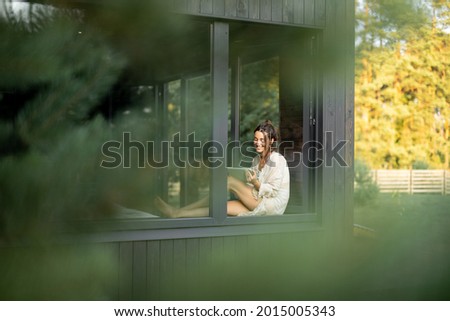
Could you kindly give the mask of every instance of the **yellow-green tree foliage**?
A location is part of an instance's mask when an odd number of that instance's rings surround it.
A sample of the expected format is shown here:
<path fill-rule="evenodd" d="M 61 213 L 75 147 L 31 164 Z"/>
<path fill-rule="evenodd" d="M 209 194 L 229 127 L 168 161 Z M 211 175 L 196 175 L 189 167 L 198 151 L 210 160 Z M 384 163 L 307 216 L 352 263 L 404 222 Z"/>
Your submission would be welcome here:
<path fill-rule="evenodd" d="M 421 7 L 410 1 L 396 0 L 391 2 L 387 1 L 367 1 L 360 3 L 358 16 L 360 24 L 357 51 L 357 63 L 355 85 L 355 140 L 356 157 L 364 160 L 373 168 L 413 168 L 418 166 L 432 168 L 449 168 L 450 140 L 449 130 L 450 114 L 450 40 L 449 19 L 450 5 L 448 1 L 430 1 Z M 409 16 L 410 21 L 404 19 L 404 15 Z M 397 8 L 399 15 L 395 14 Z"/>

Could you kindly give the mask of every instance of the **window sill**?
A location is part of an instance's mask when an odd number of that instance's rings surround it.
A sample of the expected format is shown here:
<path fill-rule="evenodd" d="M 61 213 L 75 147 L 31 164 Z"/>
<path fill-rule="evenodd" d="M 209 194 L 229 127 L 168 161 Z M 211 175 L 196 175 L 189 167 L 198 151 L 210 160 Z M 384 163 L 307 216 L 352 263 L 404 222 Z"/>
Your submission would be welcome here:
<path fill-rule="evenodd" d="M 62 233 L 62 237 L 65 241 L 108 242 L 117 242 L 197 238 L 247 235 L 262 234 L 285 233 L 305 231 L 318 231 L 323 229 L 317 214 L 286 214 L 278 216 L 250 217 L 227 217 L 223 222 L 219 223 L 213 218 L 164 219 L 144 219 L 122 220 L 95 221 L 83 222 L 83 224 L 76 224 L 76 232 L 68 233 Z"/>

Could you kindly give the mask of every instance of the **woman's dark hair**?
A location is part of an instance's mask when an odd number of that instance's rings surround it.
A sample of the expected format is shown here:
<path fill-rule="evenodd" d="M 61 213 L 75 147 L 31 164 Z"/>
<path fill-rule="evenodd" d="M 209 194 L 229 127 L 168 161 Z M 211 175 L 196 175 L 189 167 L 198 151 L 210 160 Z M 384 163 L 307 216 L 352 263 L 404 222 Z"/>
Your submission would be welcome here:
<path fill-rule="evenodd" d="M 278 136 L 276 128 L 274 126 L 270 120 L 266 120 L 258 125 L 254 131 L 254 133 L 258 131 L 262 132 L 266 134 L 269 142 L 272 140 L 270 139 L 274 139 L 274 142 L 278 141 Z"/>
<path fill-rule="evenodd" d="M 259 164 L 259 168 L 262 169 L 265 165 L 271 152 L 272 150 L 273 152 L 274 147 L 273 143 L 270 141 L 273 139 L 275 143 L 278 139 L 277 131 L 273 125 L 270 120 L 267 120 L 262 123 L 259 124 L 254 131 L 255 134 L 258 131 L 264 133 L 265 141 L 265 150 L 261 155 L 261 159 Z"/>

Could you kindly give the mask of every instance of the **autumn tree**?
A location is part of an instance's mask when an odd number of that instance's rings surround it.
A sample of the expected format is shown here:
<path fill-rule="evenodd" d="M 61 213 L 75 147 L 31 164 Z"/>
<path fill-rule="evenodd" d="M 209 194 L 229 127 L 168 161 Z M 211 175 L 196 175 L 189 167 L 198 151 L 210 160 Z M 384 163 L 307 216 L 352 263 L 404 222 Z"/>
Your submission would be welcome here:
<path fill-rule="evenodd" d="M 434 1 L 422 5 L 413 1 L 369 1 L 362 2 L 358 8 L 358 33 L 355 99 L 356 119 L 355 129 L 356 139 L 355 145 L 357 158 L 364 160 L 373 168 L 413 168 L 421 164 L 431 168 L 449 168 L 449 154 L 450 88 L 448 78 L 450 67 L 450 37 L 448 31 L 448 3 L 443 1 Z"/>

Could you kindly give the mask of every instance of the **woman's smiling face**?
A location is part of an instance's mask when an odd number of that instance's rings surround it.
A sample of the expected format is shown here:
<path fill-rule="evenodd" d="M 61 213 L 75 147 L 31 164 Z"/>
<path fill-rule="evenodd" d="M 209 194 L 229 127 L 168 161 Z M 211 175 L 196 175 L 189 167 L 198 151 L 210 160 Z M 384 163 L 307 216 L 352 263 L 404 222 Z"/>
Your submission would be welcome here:
<path fill-rule="evenodd" d="M 254 134 L 254 144 L 256 151 L 256 152 L 260 154 L 264 152 L 266 148 L 266 134 L 260 131 L 256 131 Z M 273 139 L 272 140 L 273 142 Z"/>

